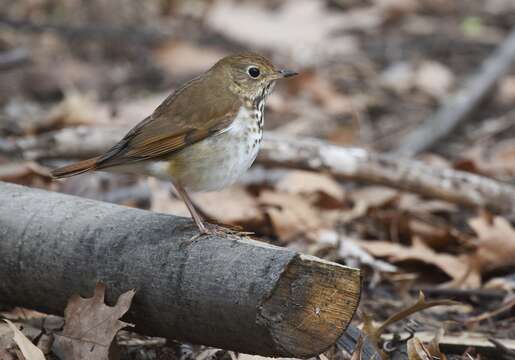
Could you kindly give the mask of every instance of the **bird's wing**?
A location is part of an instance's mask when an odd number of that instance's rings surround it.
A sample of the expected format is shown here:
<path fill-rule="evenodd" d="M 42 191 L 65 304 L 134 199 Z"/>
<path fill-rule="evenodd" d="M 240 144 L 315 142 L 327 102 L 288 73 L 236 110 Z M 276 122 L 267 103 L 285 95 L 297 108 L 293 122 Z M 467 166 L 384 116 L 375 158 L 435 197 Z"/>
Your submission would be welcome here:
<path fill-rule="evenodd" d="M 215 91 L 202 91 L 211 87 L 205 86 L 198 90 L 203 80 L 194 79 L 169 97 L 148 117 L 137 125 L 118 143 L 98 159 L 96 168 L 103 168 L 130 163 L 143 160 L 165 158 L 173 153 L 182 149 L 230 126 L 241 106 L 241 102 L 234 96 L 222 96 Z"/>

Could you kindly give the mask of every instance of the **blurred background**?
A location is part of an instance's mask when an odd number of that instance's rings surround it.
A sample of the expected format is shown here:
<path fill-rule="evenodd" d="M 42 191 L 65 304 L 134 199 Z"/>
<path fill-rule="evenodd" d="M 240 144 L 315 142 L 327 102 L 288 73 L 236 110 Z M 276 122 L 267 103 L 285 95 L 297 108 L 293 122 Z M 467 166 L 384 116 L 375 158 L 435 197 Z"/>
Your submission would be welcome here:
<path fill-rule="evenodd" d="M 30 142 L 61 130 L 79 126 L 107 128 L 114 126 L 128 129 L 144 118 L 176 87 L 205 70 L 225 55 L 242 51 L 254 51 L 270 57 L 276 65 L 297 70 L 301 75 L 279 84 L 267 103 L 265 129 L 294 136 L 316 137 L 338 145 L 358 147 L 383 154 L 396 153 L 409 133 L 419 127 L 474 76 L 509 34 L 515 22 L 515 0 L 313 0 L 261 1 L 195 0 L 0 0 L 0 180 L 53 190 L 141 208 L 188 216 L 184 205 L 170 193 L 170 185 L 151 179 L 97 172 L 56 182 L 48 177 L 48 169 L 71 161 L 50 156 L 16 157 L 9 150 L 15 142 Z M 362 310 L 381 320 L 416 298 L 418 287 L 455 289 L 467 306 L 420 315 L 419 322 L 432 329 L 442 327 L 443 321 L 456 320 L 449 330 L 462 331 L 466 328 L 510 338 L 515 336 L 515 314 L 511 306 L 495 316 L 496 325 L 489 321 L 465 321 L 501 307 L 515 287 L 515 231 L 509 219 L 499 218 L 500 224 L 481 212 L 390 188 L 350 182 L 338 182 L 327 175 L 265 168 L 256 164 L 240 184 L 218 193 L 195 195 L 200 208 L 213 220 L 254 231 L 261 239 L 365 269 Z M 461 125 L 417 158 L 430 166 L 463 170 L 515 185 L 515 66 L 511 67 Z M 483 241 L 496 240 L 488 266 L 474 268 Z M 471 288 L 493 295 L 487 301 L 468 292 Z"/>

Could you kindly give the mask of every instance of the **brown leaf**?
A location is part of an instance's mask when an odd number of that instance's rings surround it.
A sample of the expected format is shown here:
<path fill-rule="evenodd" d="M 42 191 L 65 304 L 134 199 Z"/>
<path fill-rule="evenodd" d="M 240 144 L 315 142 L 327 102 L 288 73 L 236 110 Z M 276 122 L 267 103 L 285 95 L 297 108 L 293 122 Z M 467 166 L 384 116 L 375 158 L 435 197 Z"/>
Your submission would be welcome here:
<path fill-rule="evenodd" d="M 82 298 L 78 295 L 74 295 L 69 299 L 68 304 L 65 310 L 65 325 L 62 333 L 58 338 L 58 342 L 61 350 L 66 359 L 84 360 L 89 359 L 104 360 L 108 360 L 109 352 L 112 342 L 117 332 L 122 328 L 132 325 L 119 320 L 128 310 L 135 292 L 133 289 L 121 294 L 115 306 L 107 306 L 104 302 L 106 284 L 98 283 L 92 298 Z"/>
<path fill-rule="evenodd" d="M 462 158 L 455 166 L 456 168 L 490 176 L 502 180 L 511 180 L 515 175 L 515 141 L 511 138 L 498 142 L 494 145 L 490 146 L 478 145 L 469 149 L 463 153 Z M 513 118 L 508 116 L 504 124 L 496 125 L 500 127 L 496 132 L 503 132 L 503 127 L 505 128 L 513 123 Z"/>
<path fill-rule="evenodd" d="M 440 351 L 440 343 L 441 339 L 444 335 L 445 331 L 442 327 L 436 331 L 436 332 L 434 337 L 429 344 L 428 343 L 427 349 L 433 358 L 436 358 L 442 360 L 447 360 L 445 354 Z"/>
<path fill-rule="evenodd" d="M 164 213 L 173 215 L 186 217 L 190 216 L 186 206 L 185 206 L 184 202 L 177 198 L 172 197 L 172 188 L 170 184 L 158 180 L 154 178 L 150 178 L 147 180 L 151 193 L 151 205 L 150 210 L 154 212 Z"/>
<path fill-rule="evenodd" d="M 201 193 L 192 194 L 192 199 L 197 206 L 209 217 L 222 224 L 242 226 L 248 230 L 256 229 L 263 225 L 264 220 L 264 215 L 258 206 L 258 201 L 243 188 L 238 186 L 233 186 L 217 192 Z M 169 185 L 154 179 L 149 179 L 148 183 L 151 190 L 151 211 L 171 214 L 179 216 L 189 217 L 190 215 L 183 201 L 170 195 L 172 190 Z"/>
<path fill-rule="evenodd" d="M 322 224 L 318 213 L 309 203 L 305 198 L 297 195 L 278 193 L 270 191 L 265 191 L 260 194 L 258 201 L 264 207 L 266 212 L 270 218 L 275 233 L 281 240 L 286 241 L 290 240 L 297 235 L 319 229 Z"/>
<path fill-rule="evenodd" d="M 282 192 L 287 193 L 307 196 L 314 201 L 311 202 L 322 207 L 328 207 L 330 208 L 339 207 L 344 199 L 345 193 L 342 187 L 332 178 L 328 175 L 305 171 L 292 171 L 277 183 L 276 189 Z"/>
<path fill-rule="evenodd" d="M 469 271 L 469 263 L 464 259 L 448 254 L 435 252 L 419 239 L 415 238 L 413 242 L 413 246 L 409 247 L 385 241 L 360 241 L 359 244 L 374 256 L 379 257 L 386 257 L 390 261 L 397 262 L 410 260 L 411 261 L 418 261 L 435 266 L 440 269 L 456 282 L 461 281 L 465 281 L 465 285 L 469 287 L 477 287 L 480 283 L 479 277 L 475 274 L 467 275 Z"/>
<path fill-rule="evenodd" d="M 438 200 L 431 200 L 423 199 L 419 196 L 414 194 L 408 193 L 403 193 L 400 197 L 398 207 L 401 210 L 408 211 L 411 213 L 419 214 L 444 213 L 450 213 L 458 211 L 458 206 L 449 202 Z"/>
<path fill-rule="evenodd" d="M 408 359 L 411 360 L 431 360 L 433 359 L 429 351 L 428 350 L 420 340 L 416 336 L 408 340 L 407 345 Z"/>
<path fill-rule="evenodd" d="M 14 333 L 14 340 L 20 349 L 22 353 L 26 360 L 45 360 L 43 352 L 28 339 L 10 320 L 4 319 L 4 321 L 8 324 L 10 328 Z"/>
<path fill-rule="evenodd" d="M 234 186 L 218 192 L 200 193 L 193 195 L 193 199 L 205 214 L 223 224 L 235 225 L 239 225 L 256 229 L 263 223 L 264 219 L 263 214 L 259 208 L 257 200 L 252 196 L 242 187 Z"/>
<path fill-rule="evenodd" d="M 446 247 L 452 239 L 452 228 L 446 224 L 443 224 L 438 222 L 432 223 L 429 221 L 423 221 L 419 219 L 410 217 L 408 220 L 408 225 L 410 233 L 414 236 L 421 239 L 426 244 L 430 247 L 434 249 L 440 249 Z"/>
<path fill-rule="evenodd" d="M 475 253 L 472 257 L 478 264 L 482 272 L 486 272 L 501 268 L 515 265 L 515 230 L 509 222 L 504 218 L 496 215 L 491 223 L 485 217 L 478 217 L 470 220 L 469 224 L 479 237 L 479 241 L 477 245 L 477 249 Z"/>
<path fill-rule="evenodd" d="M 372 208 L 380 208 L 392 202 L 398 197 L 399 193 L 395 190 L 387 187 L 377 186 L 369 186 L 353 191 L 350 195 L 351 201 L 352 199 L 355 203 L 359 203 L 364 204 L 367 209 Z"/>

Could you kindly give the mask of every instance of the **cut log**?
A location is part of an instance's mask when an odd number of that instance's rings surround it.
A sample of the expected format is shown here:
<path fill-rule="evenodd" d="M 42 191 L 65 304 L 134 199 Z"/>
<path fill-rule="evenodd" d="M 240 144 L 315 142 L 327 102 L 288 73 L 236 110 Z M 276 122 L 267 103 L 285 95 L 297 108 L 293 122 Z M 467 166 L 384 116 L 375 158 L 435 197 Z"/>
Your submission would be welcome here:
<path fill-rule="evenodd" d="M 4 183 L 0 183 L 0 302 L 32 308 L 61 315 L 68 299 L 74 292 L 89 297 L 97 281 L 106 282 L 108 291 L 107 301 L 111 302 L 124 292 L 135 287 L 137 292 L 126 320 L 136 324 L 136 329 L 142 333 L 266 356 L 311 357 L 332 346 L 344 332 L 358 306 L 360 291 L 360 276 L 358 270 L 239 236 L 223 233 L 192 239 L 198 232 L 190 219 L 123 207 L 106 203 Z"/>
<path fill-rule="evenodd" d="M 323 141 L 307 138 L 293 138 L 267 131 L 264 137 L 261 150 L 256 161 L 267 166 L 284 167 L 327 172 L 340 179 L 353 180 L 367 183 L 385 185 L 394 188 L 471 207 L 484 208 L 515 220 L 515 187 L 490 178 L 448 168 L 436 168 L 418 161 L 372 152 L 359 148 L 349 148 L 332 145 Z M 13 142 L 0 142 L 0 153 L 13 157 L 17 156 L 29 160 L 54 159 L 77 159 L 96 156 L 107 150 L 124 135 L 125 130 L 115 127 L 76 127 L 48 133 L 40 136 L 23 138 Z"/>

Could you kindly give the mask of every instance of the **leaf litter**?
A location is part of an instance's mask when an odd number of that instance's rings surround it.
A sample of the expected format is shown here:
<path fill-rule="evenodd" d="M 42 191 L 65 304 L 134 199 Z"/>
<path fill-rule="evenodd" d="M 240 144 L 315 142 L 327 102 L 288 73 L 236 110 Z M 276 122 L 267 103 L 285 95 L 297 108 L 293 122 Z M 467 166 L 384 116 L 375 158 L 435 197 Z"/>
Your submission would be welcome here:
<path fill-rule="evenodd" d="M 4 71 L 5 81 L 0 82 L 0 99 L 4 105 L 0 114 L 0 141 L 35 136 L 57 129 L 82 125 L 93 126 L 120 125 L 128 128 L 146 116 L 176 85 L 198 73 L 223 54 L 243 50 L 262 51 L 283 65 L 298 69 L 304 76 L 276 89 L 267 106 L 266 130 L 278 129 L 294 135 L 316 136 L 340 144 L 350 144 L 378 151 L 390 151 L 402 142 L 405 131 L 418 125 L 470 75 L 506 33 L 515 9 L 509 1 L 464 2 L 393 0 L 361 1 L 269 1 L 261 3 L 247 1 L 173 2 L 148 3 L 140 7 L 125 3 L 121 11 L 97 11 L 118 6 L 94 0 L 90 4 L 66 3 L 58 12 L 64 22 L 81 17 L 123 25 L 136 18 L 141 27 L 185 20 L 180 36 L 149 44 L 94 41 L 67 43 L 56 35 L 0 35 L 0 47 L 26 43 L 33 52 L 33 64 L 19 72 Z M 238 226 L 255 232 L 258 238 L 277 245 L 295 247 L 319 256 L 363 269 L 364 284 L 361 308 L 376 318 L 386 318 L 411 302 L 415 288 L 431 288 L 430 297 L 458 297 L 474 308 L 466 314 L 444 308 L 440 313 L 425 312 L 419 315 L 426 329 L 434 330 L 435 323 L 456 322 L 451 331 L 466 333 L 466 322 L 476 330 L 503 338 L 514 337 L 515 322 L 507 295 L 513 290 L 514 221 L 503 214 L 492 216 L 456 205 L 385 187 L 336 180 L 327 175 L 286 170 L 280 179 L 266 176 L 272 172 L 265 168 L 263 180 L 241 184 L 217 194 L 198 194 L 194 199 L 205 215 L 220 223 Z M 513 183 L 514 143 L 513 110 L 513 73 L 500 81 L 499 88 L 469 122 L 432 151 L 419 158 L 431 166 L 455 167 Z M 186 208 L 171 194 L 170 185 L 135 178 L 101 175 L 95 181 L 71 179 L 63 184 L 51 183 L 44 171 L 34 171 L 27 161 L 0 155 L 0 173 L 3 180 L 103 199 L 116 192 L 119 203 L 185 216 Z M 49 16 L 43 2 L 19 1 L 5 9 L 10 15 L 27 14 L 39 20 Z M 436 355 L 426 338 L 414 336 L 409 342 L 414 356 Z M 222 350 L 193 351 L 194 356 L 210 358 Z M 399 332 L 403 325 L 396 324 L 388 331 Z M 484 300 L 494 290 L 502 295 Z M 43 161 L 38 166 L 54 166 Z"/>
<path fill-rule="evenodd" d="M 84 359 L 113 360 L 112 352 L 113 340 L 117 332 L 121 329 L 133 325 L 119 320 L 128 310 L 135 294 L 135 290 L 130 290 L 119 297 L 115 305 L 111 307 L 105 304 L 104 300 L 106 285 L 98 282 L 92 298 L 83 298 L 78 295 L 74 295 L 69 299 L 68 304 L 65 310 L 65 324 L 62 333 L 58 336 L 57 345 L 63 355 L 66 359 L 75 359 L 80 360 Z"/>

